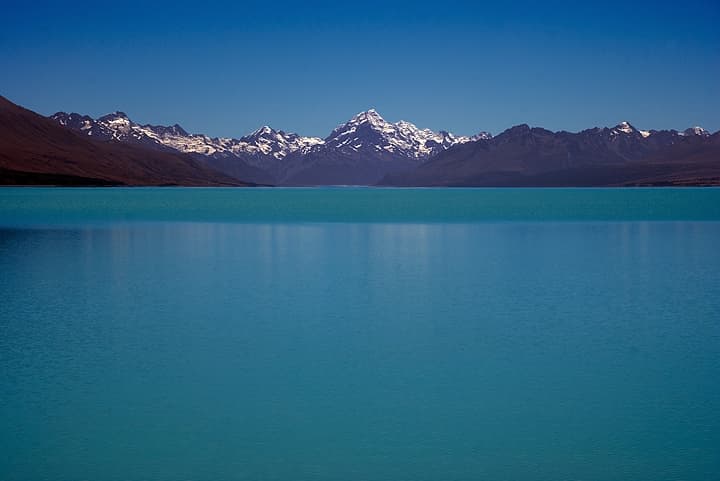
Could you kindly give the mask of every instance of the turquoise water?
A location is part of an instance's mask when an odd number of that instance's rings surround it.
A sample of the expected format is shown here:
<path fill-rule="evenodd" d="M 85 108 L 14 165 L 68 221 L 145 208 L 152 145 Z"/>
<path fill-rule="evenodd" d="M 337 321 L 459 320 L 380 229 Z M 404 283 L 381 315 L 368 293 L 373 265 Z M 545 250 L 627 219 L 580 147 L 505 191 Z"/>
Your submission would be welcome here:
<path fill-rule="evenodd" d="M 257 188 L 253 189 L 213 188 L 116 188 L 108 189 L 86 188 L 59 189 L 55 188 L 5 188 L 0 195 L 0 217 L 5 225 L 78 223 L 84 225 L 98 222 L 105 223 L 129 221 L 283 223 L 312 222 L 374 222 L 455 223 L 489 221 L 619 221 L 720 220 L 720 189 L 700 188 L 574 189 L 494 188 L 482 189 L 458 188 L 451 189 L 339 188 Z"/>
<path fill-rule="evenodd" d="M 720 458 L 720 190 L 708 189 L 407 189 L 0 189 L 0 478 L 5 480 L 717 480 Z"/>

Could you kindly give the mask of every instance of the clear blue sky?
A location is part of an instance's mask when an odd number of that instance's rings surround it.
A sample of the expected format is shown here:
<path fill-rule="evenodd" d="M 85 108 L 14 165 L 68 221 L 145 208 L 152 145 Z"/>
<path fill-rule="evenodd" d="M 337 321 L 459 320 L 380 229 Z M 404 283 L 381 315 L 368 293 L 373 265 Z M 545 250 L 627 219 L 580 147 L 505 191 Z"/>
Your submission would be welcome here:
<path fill-rule="evenodd" d="M 641 1 L 593 2 L 479 2 L 371 1 L 345 2 L 145 2 L 35 2 L 4 4 L 0 16 L 0 94 L 46 116 L 61 109 L 97 116 L 120 109 L 141 123 L 180 124 L 192 132 L 238 137 L 264 124 L 301 134 L 322 136 L 357 112 L 373 107 L 389 120 L 410 120 L 420 126 L 468 134 L 483 130 L 496 133 L 518 123 L 572 131 L 629 120 L 639 128 L 682 128 L 698 124 L 712 131 L 720 130 L 720 1 L 668 2 Z"/>

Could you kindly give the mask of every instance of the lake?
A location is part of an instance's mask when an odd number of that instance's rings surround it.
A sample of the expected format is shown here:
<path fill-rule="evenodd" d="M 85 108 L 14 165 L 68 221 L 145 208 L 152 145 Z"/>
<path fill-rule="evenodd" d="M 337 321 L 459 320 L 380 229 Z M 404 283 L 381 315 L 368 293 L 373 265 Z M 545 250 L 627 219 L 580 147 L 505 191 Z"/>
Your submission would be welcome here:
<path fill-rule="evenodd" d="M 123 189 L 0 188 L 0 476 L 1 480 L 384 480 L 716 480 L 720 464 L 720 189 L 383 189 L 361 188 L 283 189 Z"/>

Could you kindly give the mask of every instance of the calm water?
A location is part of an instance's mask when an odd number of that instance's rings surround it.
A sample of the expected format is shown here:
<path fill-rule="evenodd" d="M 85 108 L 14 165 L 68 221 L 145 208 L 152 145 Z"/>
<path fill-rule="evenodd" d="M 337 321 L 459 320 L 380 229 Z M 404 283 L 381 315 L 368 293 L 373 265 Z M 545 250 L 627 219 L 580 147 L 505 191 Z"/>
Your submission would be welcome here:
<path fill-rule="evenodd" d="M 720 460 L 720 190 L 702 189 L 461 189 L 457 190 L 333 189 L 0 189 L 0 476 L 1 480 L 438 480 L 718 480 Z"/>

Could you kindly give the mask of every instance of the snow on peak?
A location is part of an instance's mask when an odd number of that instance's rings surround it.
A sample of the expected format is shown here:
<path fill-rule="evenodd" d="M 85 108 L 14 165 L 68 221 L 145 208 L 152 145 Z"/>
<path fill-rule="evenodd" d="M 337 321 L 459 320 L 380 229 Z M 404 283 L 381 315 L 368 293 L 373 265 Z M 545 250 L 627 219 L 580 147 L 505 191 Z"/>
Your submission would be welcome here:
<path fill-rule="evenodd" d="M 98 125 L 98 129 L 103 137 L 108 137 L 113 140 L 123 141 L 130 138 L 134 138 L 138 140 L 142 137 L 142 134 L 135 131 L 136 124 L 130 120 L 126 113 L 119 111 L 113 112 L 97 119 L 96 124 Z"/>
<path fill-rule="evenodd" d="M 616 126 L 615 126 L 614 130 L 622 132 L 628 134 L 630 134 L 636 131 L 636 130 L 630 123 L 626 121 L 622 121 Z"/>
<path fill-rule="evenodd" d="M 492 135 L 489 133 L 485 131 L 481 131 L 481 132 L 470 137 L 469 136 L 469 141 L 488 140 L 492 139 Z"/>
<path fill-rule="evenodd" d="M 415 124 L 404 120 L 393 123 L 386 120 L 372 108 L 357 114 L 345 123 L 340 125 L 325 139 L 314 137 L 304 137 L 297 134 L 274 129 L 266 125 L 241 138 L 212 138 L 206 135 L 188 133 L 179 125 L 166 126 L 134 123 L 124 112 L 117 111 L 94 120 L 90 117 L 59 112 L 52 117 L 61 124 L 102 140 L 129 141 L 162 148 L 168 148 L 186 153 L 225 158 L 235 156 L 241 157 L 251 165 L 261 167 L 281 161 L 290 154 L 297 153 L 302 155 L 319 148 L 335 149 L 346 153 L 390 156 L 421 161 L 439 152 L 458 144 L 491 138 L 490 134 L 481 132 L 473 136 L 457 136 L 449 132 L 418 128 Z"/>
<path fill-rule="evenodd" d="M 707 130 L 699 126 L 695 126 L 687 129 L 682 132 L 683 135 L 688 136 L 693 135 L 705 137 L 709 136 L 710 134 Z"/>
<path fill-rule="evenodd" d="M 75 130 L 79 130 L 84 132 L 88 135 L 92 135 L 92 130 L 95 121 L 91 117 L 75 113 L 58 112 L 49 117 L 52 119 L 59 123 L 59 124 Z"/>
<path fill-rule="evenodd" d="M 114 122 L 121 121 L 126 123 L 130 120 L 128 116 L 125 112 L 120 111 L 116 111 L 98 118 L 98 122 Z"/>
<path fill-rule="evenodd" d="M 381 125 L 387 123 L 381 115 L 373 108 L 359 113 L 353 116 L 351 120 L 346 123 L 351 124 L 360 124 L 367 123 L 373 125 Z"/>
<path fill-rule="evenodd" d="M 282 130 L 278 131 L 266 125 L 239 139 L 226 138 L 218 139 L 220 149 L 234 155 L 250 156 L 249 162 L 253 165 L 260 166 L 268 160 L 265 156 L 269 156 L 277 160 L 281 160 L 290 154 L 299 151 L 304 153 L 314 146 L 324 143 L 322 139 L 315 137 L 304 137 L 294 133 L 287 133 Z"/>
<path fill-rule="evenodd" d="M 403 120 L 394 123 L 386 121 L 374 108 L 356 115 L 345 123 L 338 126 L 325 140 L 327 148 L 335 148 L 350 154 L 360 152 L 366 152 L 373 155 L 380 153 L 392 154 L 402 157 L 420 160 L 428 158 L 434 154 L 460 143 L 489 138 L 489 134 L 483 132 L 474 137 L 457 136 L 444 131 L 436 132 L 429 129 L 420 129 L 413 123 Z"/>
<path fill-rule="evenodd" d="M 254 131 L 249 135 L 246 137 L 257 137 L 261 136 L 272 135 L 276 133 L 276 131 L 270 127 L 266 125 L 265 125 Z"/>

